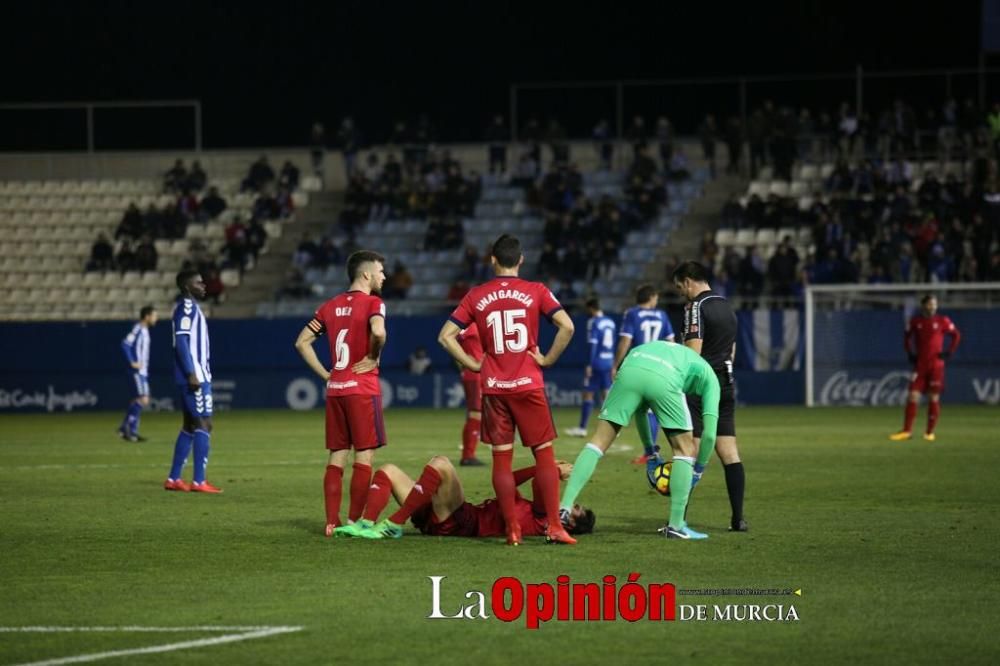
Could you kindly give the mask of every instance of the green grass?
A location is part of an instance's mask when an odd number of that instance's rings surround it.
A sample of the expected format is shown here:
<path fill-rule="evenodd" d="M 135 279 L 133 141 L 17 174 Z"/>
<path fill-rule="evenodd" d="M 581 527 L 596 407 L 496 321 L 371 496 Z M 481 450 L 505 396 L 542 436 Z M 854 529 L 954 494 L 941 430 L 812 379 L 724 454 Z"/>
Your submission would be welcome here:
<path fill-rule="evenodd" d="M 0 416 L 0 626 L 107 626 L 302 625 L 301 633 L 121 660 L 128 663 L 505 663 L 664 663 L 690 656 L 704 663 L 998 663 L 998 510 L 996 408 L 946 406 L 938 441 L 894 444 L 884 439 L 901 417 L 897 409 L 743 409 L 740 413 L 740 444 L 747 468 L 749 534 L 727 534 L 728 504 L 721 467 L 713 460 L 691 511 L 691 523 L 712 535 L 705 543 L 664 541 L 654 533 L 666 516 L 666 501 L 648 491 L 641 472 L 627 463 L 637 450 L 609 452 L 580 500 L 598 512 L 597 530 L 575 547 L 548 547 L 536 539 L 515 550 L 496 540 L 438 539 L 409 533 L 399 542 L 324 540 L 322 413 L 234 412 L 217 415 L 209 479 L 226 489 L 221 497 L 162 492 L 179 416 L 153 413 L 142 420 L 148 444 L 128 445 L 113 436 L 118 414 Z M 467 590 L 487 591 L 500 575 L 553 583 L 560 573 L 584 583 L 639 571 L 642 583 L 673 582 L 680 588 L 758 587 L 803 589 L 801 598 L 678 597 L 678 603 L 794 603 L 800 622 L 551 622 L 529 632 L 523 622 L 431 620 L 430 575 L 444 575 L 443 610 L 457 610 Z M 391 445 L 378 455 L 415 475 L 432 454 L 456 455 L 463 418 L 458 411 L 396 411 L 386 414 Z M 0 665 L 202 638 L 211 634 L 0 634 Z M 488 467 L 461 470 L 468 498 L 476 502 L 491 493 Z M 584 441 L 564 437 L 557 442 L 558 456 L 572 461 Z M 557 412 L 559 430 L 574 423 L 575 410 Z M 621 440 L 636 447 L 634 431 Z"/>

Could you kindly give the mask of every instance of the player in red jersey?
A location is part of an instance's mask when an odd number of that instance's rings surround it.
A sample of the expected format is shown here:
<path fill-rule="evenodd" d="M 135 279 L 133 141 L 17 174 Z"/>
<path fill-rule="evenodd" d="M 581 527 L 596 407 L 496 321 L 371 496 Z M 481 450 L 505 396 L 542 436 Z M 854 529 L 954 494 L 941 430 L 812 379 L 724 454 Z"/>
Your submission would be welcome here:
<path fill-rule="evenodd" d="M 492 482 L 508 529 L 508 544 L 519 545 L 522 536 L 516 513 L 516 489 L 512 470 L 513 444 L 516 430 L 523 444 L 531 448 L 535 459 L 539 491 L 548 519 L 548 537 L 550 541 L 572 544 L 576 542 L 562 527 L 559 519 L 558 474 L 551 442 L 557 437 L 544 388 L 541 368 L 553 365 L 570 342 L 575 328 L 572 321 L 546 286 L 517 277 L 523 258 L 519 239 L 505 234 L 492 245 L 491 262 L 497 277 L 470 290 L 444 325 L 439 335 L 439 342 L 463 367 L 479 372 L 483 397 L 482 441 L 493 446 Z M 463 350 L 457 339 L 459 332 L 474 323 L 480 333 L 484 355 L 480 363 Z M 550 350 L 544 355 L 539 352 L 537 344 L 539 320 L 542 315 L 559 328 Z"/>
<path fill-rule="evenodd" d="M 916 415 L 921 395 L 926 392 L 928 396 L 928 413 L 926 430 L 923 436 L 925 440 L 934 441 L 935 437 L 934 431 L 940 412 L 940 395 L 944 387 L 945 360 L 957 349 L 961 336 L 955 324 L 946 316 L 937 314 L 938 303 L 934 295 L 926 295 L 921 299 L 922 312 L 909 320 L 904 337 L 904 346 L 910 360 L 914 365 L 908 401 L 905 408 L 904 424 L 902 430 L 889 436 L 891 441 L 902 441 L 911 439 L 912 425 Z M 951 335 L 949 347 L 944 349 L 944 335 Z"/>
<path fill-rule="evenodd" d="M 506 535 L 505 521 L 497 500 L 491 498 L 475 506 L 467 501 L 457 472 L 446 456 L 435 456 L 429 461 L 416 481 L 393 464 L 383 465 L 374 475 L 363 520 L 356 525 L 337 528 L 336 536 L 351 536 L 375 539 L 401 537 L 407 518 L 423 534 L 435 536 L 478 537 L 502 537 Z M 545 509 L 539 499 L 540 493 L 534 466 L 512 472 L 516 486 L 532 479 L 533 499 L 529 500 L 515 492 L 515 512 L 522 536 L 544 536 L 547 525 Z M 568 518 L 568 530 L 574 534 L 592 533 L 595 520 L 594 512 L 577 504 L 573 506 Z M 391 494 L 401 508 L 387 518 L 378 523 L 379 516 L 388 504 Z M 559 461 L 557 468 L 560 478 L 566 481 L 572 470 L 572 464 Z M 365 522 L 370 527 L 355 529 Z"/>
<path fill-rule="evenodd" d="M 482 393 L 480 383 L 480 373 L 461 366 L 461 376 L 465 397 L 467 415 L 462 435 L 462 453 L 460 465 L 465 466 L 479 466 L 484 464 L 475 455 L 477 445 L 480 435 Z M 484 354 L 477 327 L 474 323 L 459 332 L 457 339 L 464 352 L 477 361 L 481 362 Z"/>
<path fill-rule="evenodd" d="M 295 346 L 305 361 L 326 383 L 326 447 L 330 452 L 324 480 L 327 537 L 340 523 L 341 483 L 349 452 L 355 450 L 350 490 L 350 505 L 348 517 L 351 522 L 358 520 L 364 508 L 370 483 L 375 449 L 386 444 L 378 367 L 380 354 L 386 341 L 385 306 L 379 296 L 385 277 L 383 255 L 368 251 L 352 253 L 347 262 L 347 273 L 351 282 L 349 290 L 324 303 L 298 336 Z M 327 370 L 314 352 L 313 343 L 322 335 L 328 335 L 333 369 Z"/>

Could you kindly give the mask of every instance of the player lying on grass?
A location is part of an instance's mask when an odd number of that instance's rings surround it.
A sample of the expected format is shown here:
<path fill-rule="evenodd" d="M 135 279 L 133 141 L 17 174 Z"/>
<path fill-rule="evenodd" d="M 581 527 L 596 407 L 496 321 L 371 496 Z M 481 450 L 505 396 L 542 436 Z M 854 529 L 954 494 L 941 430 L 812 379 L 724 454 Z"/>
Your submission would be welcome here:
<path fill-rule="evenodd" d="M 650 441 L 646 411 L 651 409 L 668 438 L 674 454 L 671 475 L 671 505 L 669 522 L 663 533 L 669 538 L 704 539 L 708 536 L 686 527 L 685 513 L 691 489 L 700 478 L 714 450 L 719 410 L 720 387 L 714 371 L 702 357 L 689 348 L 668 341 L 655 341 L 635 347 L 625 358 L 602 410 L 594 436 L 577 457 L 561 501 L 561 515 L 567 517 L 579 494 L 590 479 L 601 457 L 615 439 L 621 428 L 628 425 L 634 415 L 638 414 L 637 424 L 644 442 Z M 704 430 L 699 446 L 695 444 L 692 432 L 693 426 L 685 394 L 701 396 Z"/>
<path fill-rule="evenodd" d="M 479 537 L 504 537 L 507 533 L 504 517 L 497 500 L 492 497 L 475 506 L 466 500 L 460 480 L 452 463 L 445 456 L 434 456 L 425 467 L 416 482 L 395 465 L 385 464 L 374 475 L 362 521 L 337 528 L 333 535 L 376 539 L 401 537 L 407 519 L 424 534 L 436 536 Z M 535 466 L 514 470 L 514 482 L 519 485 L 531 480 L 533 499 L 528 500 L 515 491 L 515 508 L 522 536 L 545 536 L 547 527 L 546 512 L 535 475 Z M 569 533 L 576 535 L 592 532 L 595 520 L 594 512 L 577 505 L 569 508 L 564 525 Z M 395 513 L 379 522 L 379 517 L 389 502 L 391 494 L 400 506 Z M 572 469 L 572 464 L 558 462 L 560 478 L 567 479 Z"/>

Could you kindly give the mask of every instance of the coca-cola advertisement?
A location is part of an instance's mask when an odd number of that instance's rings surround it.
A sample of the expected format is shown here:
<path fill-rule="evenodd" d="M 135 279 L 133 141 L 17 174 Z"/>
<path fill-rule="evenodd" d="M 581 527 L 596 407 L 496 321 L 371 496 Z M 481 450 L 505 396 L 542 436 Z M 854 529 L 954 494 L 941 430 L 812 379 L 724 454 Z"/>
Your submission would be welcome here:
<path fill-rule="evenodd" d="M 901 406 L 906 400 L 912 375 L 910 371 L 883 367 L 865 367 L 859 368 L 825 369 L 818 368 L 814 380 L 814 394 L 816 404 L 826 406 Z M 945 380 L 945 387 L 942 399 L 947 402 L 964 403 L 1000 404 L 1000 368 L 959 366 L 948 368 Z"/>

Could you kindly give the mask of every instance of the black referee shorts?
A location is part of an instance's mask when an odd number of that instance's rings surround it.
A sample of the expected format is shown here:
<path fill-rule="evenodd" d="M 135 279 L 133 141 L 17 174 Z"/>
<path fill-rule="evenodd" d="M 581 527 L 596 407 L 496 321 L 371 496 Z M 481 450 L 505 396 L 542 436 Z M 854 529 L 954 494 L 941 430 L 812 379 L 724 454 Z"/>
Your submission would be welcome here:
<path fill-rule="evenodd" d="M 735 419 L 735 386 L 731 384 L 726 384 L 721 386 L 719 410 L 719 419 L 717 429 L 717 436 L 736 436 Z M 698 438 L 702 436 L 703 428 L 701 398 L 696 395 L 687 395 L 687 403 L 690 410 L 693 426 L 693 435 Z"/>

